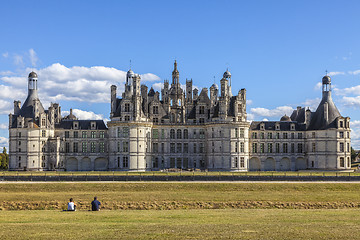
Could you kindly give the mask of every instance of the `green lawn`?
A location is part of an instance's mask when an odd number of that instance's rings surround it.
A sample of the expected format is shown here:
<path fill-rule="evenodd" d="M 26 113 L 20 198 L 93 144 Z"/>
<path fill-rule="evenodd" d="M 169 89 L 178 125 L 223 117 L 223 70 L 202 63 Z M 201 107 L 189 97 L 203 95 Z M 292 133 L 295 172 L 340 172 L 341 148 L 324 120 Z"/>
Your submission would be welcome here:
<path fill-rule="evenodd" d="M 319 210 L 283 209 L 225 209 L 209 210 L 203 209 L 201 210 L 171 210 L 167 211 L 145 210 L 132 210 L 126 211 L 118 210 L 94 212 L 83 211 L 69 212 L 40 210 L 28 211 L 0 211 L 0 239 L 7 239 L 359 239 L 359 229 L 360 215 L 358 209 L 349 209 L 335 210 L 323 209 Z"/>

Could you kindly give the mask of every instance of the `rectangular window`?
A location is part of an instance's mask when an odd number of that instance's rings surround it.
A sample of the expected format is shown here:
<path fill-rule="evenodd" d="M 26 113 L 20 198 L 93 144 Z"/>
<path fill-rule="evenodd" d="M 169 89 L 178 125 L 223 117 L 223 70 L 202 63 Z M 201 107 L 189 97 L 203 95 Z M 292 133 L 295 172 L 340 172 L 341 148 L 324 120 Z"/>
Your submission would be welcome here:
<path fill-rule="evenodd" d="M 240 138 L 244 138 L 244 129 L 242 128 L 240 128 Z"/>
<path fill-rule="evenodd" d="M 203 118 L 199 118 L 199 123 L 205 123 L 205 119 Z"/>
<path fill-rule="evenodd" d="M 269 139 L 272 139 L 272 133 L 270 131 L 267 135 L 268 140 Z"/>
<path fill-rule="evenodd" d="M 165 130 L 163 129 L 161 129 L 161 138 L 163 139 L 165 136 Z"/>
<path fill-rule="evenodd" d="M 294 143 L 291 143 L 291 153 L 295 153 L 295 147 Z"/>
<path fill-rule="evenodd" d="M 46 130 L 42 130 L 42 137 L 46 137 Z"/>
<path fill-rule="evenodd" d="M 176 151 L 177 153 L 181 153 L 182 151 L 182 144 L 181 143 L 177 143 L 177 147 Z"/>
<path fill-rule="evenodd" d="M 298 133 L 298 139 L 302 139 L 302 133 Z"/>
<path fill-rule="evenodd" d="M 104 131 L 100 131 L 99 136 L 100 138 L 104 138 Z"/>
<path fill-rule="evenodd" d="M 255 139 L 257 139 L 257 133 L 255 132 L 252 133 L 252 138 Z"/>
<path fill-rule="evenodd" d="M 158 114 L 159 113 L 158 109 L 160 108 L 157 106 L 153 106 L 153 114 Z"/>
<path fill-rule="evenodd" d="M 161 143 L 161 152 L 164 153 L 165 151 L 165 146 L 164 148 L 165 144 L 163 143 Z"/>
<path fill-rule="evenodd" d="M 205 112 L 205 107 L 204 106 L 200 106 L 199 109 L 199 114 L 204 114 Z"/>
<path fill-rule="evenodd" d="M 240 157 L 240 167 L 243 168 L 245 167 L 245 162 L 244 157 Z"/>
<path fill-rule="evenodd" d="M 193 148 L 193 153 L 196 153 L 197 152 L 197 148 L 196 143 L 194 143 Z"/>
<path fill-rule="evenodd" d="M 123 156 L 123 168 L 128 168 L 128 156 Z"/>
<path fill-rule="evenodd" d="M 240 145 L 240 152 L 243 153 L 245 148 L 244 147 L 244 142 L 241 142 Z"/>
<path fill-rule="evenodd" d="M 276 153 L 280 153 L 280 143 L 276 143 Z"/>
<path fill-rule="evenodd" d="M 199 153 L 204 153 L 204 143 L 200 143 L 199 146 Z"/>
<path fill-rule="evenodd" d="M 200 139 L 204 139 L 205 137 L 205 130 L 204 129 L 200 129 L 199 133 L 199 137 Z"/>
<path fill-rule="evenodd" d="M 288 153 L 288 144 L 287 143 L 283 143 L 283 153 Z"/>
<path fill-rule="evenodd" d="M 257 143 L 253 143 L 252 146 L 252 151 L 253 153 L 257 153 Z"/>
<path fill-rule="evenodd" d="M 280 139 L 280 133 L 276 133 L 276 139 Z"/>
<path fill-rule="evenodd" d="M 291 139 L 294 139 L 295 138 L 295 134 L 293 133 L 291 133 Z"/>
<path fill-rule="evenodd" d="M 153 143 L 153 153 L 158 153 L 158 143 Z"/>
<path fill-rule="evenodd" d="M 184 129 L 183 134 L 184 139 L 188 139 L 188 130 L 186 129 Z"/>
<path fill-rule="evenodd" d="M 78 142 L 74 142 L 73 145 L 73 152 L 76 153 L 79 151 L 78 148 Z"/>
<path fill-rule="evenodd" d="M 69 138 L 69 131 L 65 131 L 65 138 Z"/>
<path fill-rule="evenodd" d="M 170 143 L 170 153 L 175 153 L 175 143 Z"/>
<path fill-rule="evenodd" d="M 100 142 L 99 145 L 99 150 L 101 153 L 105 152 L 105 147 L 104 142 Z"/>
<path fill-rule="evenodd" d="M 238 128 L 235 128 L 235 138 L 238 138 Z"/>
<path fill-rule="evenodd" d="M 261 132 L 260 138 L 263 139 L 265 138 L 265 136 L 264 132 Z"/>
<path fill-rule="evenodd" d="M 65 145 L 65 152 L 68 153 L 70 152 L 70 143 L 67 142 Z"/>
<path fill-rule="evenodd" d="M 158 139 L 158 129 L 153 129 L 152 131 L 153 135 L 152 133 L 153 136 L 151 136 L 155 139 Z"/>
<path fill-rule="evenodd" d="M 188 153 L 188 143 L 184 143 L 183 147 L 183 151 L 184 153 Z"/>
<path fill-rule="evenodd" d="M 268 143 L 268 153 L 272 153 L 273 152 L 273 148 L 272 143 Z"/>
<path fill-rule="evenodd" d="M 283 139 L 287 139 L 288 138 L 288 134 L 287 133 L 283 133 Z"/>
<path fill-rule="evenodd" d="M 96 138 L 96 132 L 95 131 L 91 131 L 91 138 Z"/>
<path fill-rule="evenodd" d="M 340 127 L 343 128 L 343 121 L 340 121 Z"/>
<path fill-rule="evenodd" d="M 130 112 L 130 104 L 128 103 L 125 104 L 124 112 Z"/>
<path fill-rule="evenodd" d="M 119 126 L 117 129 L 117 137 L 120 138 L 121 136 L 121 129 Z"/>
<path fill-rule="evenodd" d="M 344 152 L 344 143 L 340 143 L 340 152 Z"/>
<path fill-rule="evenodd" d="M 87 144 L 88 143 L 84 142 L 82 144 L 82 152 L 87 152 Z"/>
<path fill-rule="evenodd" d="M 315 136 L 315 132 L 312 132 L 312 138 L 315 138 L 316 134 Z"/>
<path fill-rule="evenodd" d="M 312 143 L 312 152 L 316 152 L 316 143 Z"/>
<path fill-rule="evenodd" d="M 74 134 L 74 138 L 78 138 L 78 131 L 74 131 L 73 136 Z"/>
<path fill-rule="evenodd" d="M 264 143 L 260 143 L 260 153 L 264 153 Z"/>
<path fill-rule="evenodd" d="M 129 143 L 125 141 L 124 143 L 123 141 L 123 152 L 129 152 Z"/>
<path fill-rule="evenodd" d="M 302 153 L 303 151 L 303 147 L 302 143 L 298 143 L 298 153 Z"/>
<path fill-rule="evenodd" d="M 96 152 L 96 146 L 95 142 L 91 142 L 91 151 L 92 153 Z"/>
<path fill-rule="evenodd" d="M 117 152 L 121 152 L 121 142 L 117 142 Z"/>
<path fill-rule="evenodd" d="M 82 138 L 87 138 L 87 132 L 86 131 L 82 131 Z"/>
<path fill-rule="evenodd" d="M 339 136 L 340 138 L 344 138 L 344 132 L 339 132 Z"/>
<path fill-rule="evenodd" d="M 340 167 L 345 167 L 345 165 L 344 158 L 342 157 L 340 157 Z"/>
<path fill-rule="evenodd" d="M 351 144 L 347 143 L 347 152 L 350 152 L 350 145 Z"/>
<path fill-rule="evenodd" d="M 238 152 L 238 143 L 236 141 L 235 146 L 235 152 Z"/>
<path fill-rule="evenodd" d="M 123 137 L 129 137 L 129 128 L 127 127 L 123 127 Z"/>

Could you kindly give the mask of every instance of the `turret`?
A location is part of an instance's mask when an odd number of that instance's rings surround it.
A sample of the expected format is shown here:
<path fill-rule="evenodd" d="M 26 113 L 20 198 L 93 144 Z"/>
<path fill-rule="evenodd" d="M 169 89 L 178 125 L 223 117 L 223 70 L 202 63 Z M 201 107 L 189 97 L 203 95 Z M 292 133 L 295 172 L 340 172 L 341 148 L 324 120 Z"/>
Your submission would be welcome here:
<path fill-rule="evenodd" d="M 211 106 L 214 106 L 216 103 L 218 95 L 218 86 L 214 83 L 210 88 L 210 98 Z"/>
<path fill-rule="evenodd" d="M 21 107 L 21 101 L 14 101 L 14 115 L 18 115 L 20 111 Z"/>
<path fill-rule="evenodd" d="M 111 88 L 111 114 L 109 115 L 113 116 L 113 115 L 116 111 L 117 105 L 116 107 L 117 102 L 117 98 L 116 93 L 117 87 L 114 85 L 112 85 Z"/>
<path fill-rule="evenodd" d="M 179 72 L 177 68 L 177 63 L 175 59 L 174 65 L 174 69 L 172 73 L 172 84 L 179 84 Z"/>
<path fill-rule="evenodd" d="M 186 79 L 186 102 L 191 103 L 192 101 L 192 79 L 190 80 Z"/>

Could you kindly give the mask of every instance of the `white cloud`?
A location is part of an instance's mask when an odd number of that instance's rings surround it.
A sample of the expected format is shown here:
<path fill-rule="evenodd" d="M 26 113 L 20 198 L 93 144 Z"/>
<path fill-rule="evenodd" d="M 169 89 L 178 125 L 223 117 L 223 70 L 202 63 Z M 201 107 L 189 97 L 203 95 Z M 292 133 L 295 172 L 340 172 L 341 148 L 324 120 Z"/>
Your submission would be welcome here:
<path fill-rule="evenodd" d="M 265 117 L 277 117 L 279 118 L 285 114 L 289 116 L 293 111 L 294 110 L 292 107 L 288 106 L 279 106 L 281 107 L 277 107 L 274 109 L 269 109 L 258 107 L 260 108 L 251 108 L 250 111 L 254 116 Z"/>
<path fill-rule="evenodd" d="M 8 101 L 0 99 L 0 114 L 9 114 L 12 110 L 13 107 L 10 101 Z"/>
<path fill-rule="evenodd" d="M 352 75 L 356 75 L 360 74 L 360 70 L 356 70 L 354 71 L 349 71 L 348 73 Z"/>
<path fill-rule="evenodd" d="M 1 55 L 5 58 L 8 58 L 9 54 L 10 53 L 6 52 Z"/>
<path fill-rule="evenodd" d="M 300 105 L 302 105 L 307 108 L 308 107 L 309 107 L 311 111 L 315 111 L 317 108 L 321 100 L 320 98 L 316 98 L 314 99 L 305 99 L 307 100 Z"/>
<path fill-rule="evenodd" d="M 145 74 L 141 74 L 140 76 L 142 81 L 159 81 L 161 80 L 160 77 L 159 77 L 156 75 L 151 73 L 147 73 Z"/>
<path fill-rule="evenodd" d="M 351 132 L 351 144 L 353 148 L 359 150 L 360 148 L 360 120 L 353 120 L 350 122 Z"/>
<path fill-rule="evenodd" d="M 0 123 L 0 129 L 8 129 L 8 125 L 3 123 Z"/>
<path fill-rule="evenodd" d="M 347 106 L 360 107 L 360 96 L 354 97 L 348 97 L 344 96 L 342 99 L 342 101 L 346 107 Z"/>
<path fill-rule="evenodd" d="M 253 101 L 249 99 L 247 99 L 246 102 L 247 105 L 249 105 L 253 104 Z"/>
<path fill-rule="evenodd" d="M 14 64 L 18 66 L 22 66 L 23 64 L 23 56 L 21 55 L 15 54 L 13 58 L 14 58 Z"/>
<path fill-rule="evenodd" d="M 348 87 L 350 88 L 338 89 L 334 89 L 337 95 L 350 95 L 348 94 L 360 95 L 360 85 L 356 85 L 358 86 Z"/>
<path fill-rule="evenodd" d="M 314 90 L 318 91 L 319 90 L 322 88 L 322 84 L 323 83 L 319 82 L 314 86 Z"/>
<path fill-rule="evenodd" d="M 8 149 L 9 142 L 8 139 L 9 138 L 3 137 L 0 136 L 0 145 L 1 151 L 2 153 L 2 148 L 5 147 Z"/>
<path fill-rule="evenodd" d="M 329 72 L 328 75 L 331 76 L 341 75 L 345 75 L 345 73 L 343 72 Z"/>
<path fill-rule="evenodd" d="M 158 83 L 154 83 L 152 86 L 152 88 L 156 91 L 162 92 L 161 91 L 162 87 L 163 89 L 164 84 L 160 82 Z"/>
<path fill-rule="evenodd" d="M 32 66 L 35 67 L 37 63 L 38 59 L 36 52 L 35 53 L 34 49 L 29 49 L 29 55 L 30 61 Z"/>
<path fill-rule="evenodd" d="M 91 111 L 85 111 L 78 109 L 73 109 L 73 114 L 80 120 L 103 120 L 104 118 L 102 114 L 97 114 Z M 65 116 L 66 116 L 71 112 L 67 111 L 62 111 L 62 115 Z"/>

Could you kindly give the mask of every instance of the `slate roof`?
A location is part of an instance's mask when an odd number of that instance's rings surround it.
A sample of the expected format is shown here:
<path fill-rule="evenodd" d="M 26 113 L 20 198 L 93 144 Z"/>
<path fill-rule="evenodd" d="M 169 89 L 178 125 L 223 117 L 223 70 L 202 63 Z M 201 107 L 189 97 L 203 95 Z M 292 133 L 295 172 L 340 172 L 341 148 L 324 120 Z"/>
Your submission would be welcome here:
<path fill-rule="evenodd" d="M 106 130 L 108 129 L 105 124 L 103 120 L 62 120 L 60 123 L 55 125 L 55 128 L 68 129 L 73 129 L 73 124 L 74 122 L 78 122 L 79 124 L 79 130 L 84 130 L 91 129 L 91 122 L 96 122 L 96 130 Z"/>
<path fill-rule="evenodd" d="M 32 118 L 34 119 L 35 117 L 33 107 L 34 109 L 33 103 L 34 105 L 34 100 L 39 100 L 39 113 L 43 113 L 45 112 L 37 93 L 37 90 L 29 90 L 29 92 L 27 98 L 21 108 L 18 115 L 20 115 L 23 117 L 28 118 Z"/>
<path fill-rule="evenodd" d="M 279 123 L 281 129 L 276 131 L 289 131 L 292 129 L 290 128 L 292 123 L 295 124 L 295 131 L 305 131 L 306 129 L 306 125 L 304 124 L 291 121 L 285 121 L 287 122 L 281 121 L 253 121 L 250 126 L 250 130 L 260 130 L 260 124 L 263 123 L 265 124 L 265 130 L 276 130 L 275 125 L 276 127 L 276 123 Z M 293 129 L 292 131 L 294 131 Z"/>

